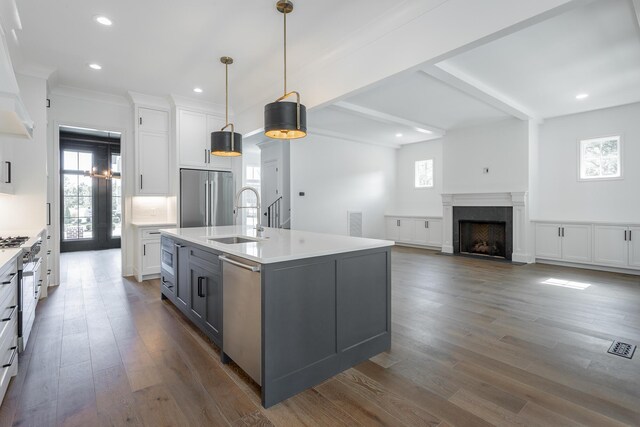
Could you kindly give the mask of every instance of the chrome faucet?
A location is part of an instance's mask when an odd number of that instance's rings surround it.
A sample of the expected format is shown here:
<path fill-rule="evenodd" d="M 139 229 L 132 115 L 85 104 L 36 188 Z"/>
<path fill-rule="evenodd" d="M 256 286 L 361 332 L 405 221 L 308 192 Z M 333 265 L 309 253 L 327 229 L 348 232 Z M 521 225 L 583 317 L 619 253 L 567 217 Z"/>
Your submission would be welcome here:
<path fill-rule="evenodd" d="M 240 189 L 236 194 L 235 209 L 236 217 L 240 209 L 256 209 L 257 213 L 257 223 L 255 229 L 257 230 L 258 236 L 264 231 L 264 227 L 262 227 L 261 222 L 261 207 L 260 196 L 257 190 L 253 187 L 245 186 Z M 257 203 L 256 202 L 256 206 L 241 206 L 240 202 L 243 191 L 251 191 L 255 194 Z"/>

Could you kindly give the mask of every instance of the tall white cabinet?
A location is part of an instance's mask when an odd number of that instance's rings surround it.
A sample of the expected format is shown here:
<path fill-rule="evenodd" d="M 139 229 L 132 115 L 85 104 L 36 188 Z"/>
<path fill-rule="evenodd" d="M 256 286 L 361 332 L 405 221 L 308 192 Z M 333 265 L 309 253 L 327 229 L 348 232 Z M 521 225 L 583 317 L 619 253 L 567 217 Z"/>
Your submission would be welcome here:
<path fill-rule="evenodd" d="M 182 107 L 177 107 L 177 131 L 178 153 L 178 163 L 180 167 L 185 168 L 219 170 L 231 170 L 233 166 L 233 159 L 230 157 L 211 156 L 211 132 L 220 130 L 225 124 L 224 118 L 213 114 L 209 114 L 201 111 L 196 111 Z"/>
<path fill-rule="evenodd" d="M 137 115 L 136 140 L 136 194 L 147 196 L 168 196 L 170 192 L 170 130 L 169 111 L 144 107 L 136 107 Z"/>

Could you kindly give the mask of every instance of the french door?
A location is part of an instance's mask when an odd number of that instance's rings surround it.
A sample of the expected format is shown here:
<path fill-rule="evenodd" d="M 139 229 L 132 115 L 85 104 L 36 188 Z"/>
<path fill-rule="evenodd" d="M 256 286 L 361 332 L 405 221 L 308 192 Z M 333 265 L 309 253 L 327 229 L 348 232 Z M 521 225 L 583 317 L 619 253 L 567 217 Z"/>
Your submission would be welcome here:
<path fill-rule="evenodd" d="M 62 252 L 116 248 L 120 247 L 122 218 L 121 207 L 120 151 L 119 139 L 109 138 L 87 137 L 60 132 L 60 166 L 61 246 Z"/>

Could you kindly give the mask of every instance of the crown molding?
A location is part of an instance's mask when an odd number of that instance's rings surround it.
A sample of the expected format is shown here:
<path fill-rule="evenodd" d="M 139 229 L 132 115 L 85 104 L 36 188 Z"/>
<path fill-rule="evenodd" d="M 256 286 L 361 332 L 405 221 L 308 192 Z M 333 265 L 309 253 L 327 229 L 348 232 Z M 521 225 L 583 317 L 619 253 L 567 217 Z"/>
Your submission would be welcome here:
<path fill-rule="evenodd" d="M 81 99 L 86 101 L 102 103 L 131 108 L 132 106 L 130 100 L 123 96 L 102 92 L 63 85 L 59 85 L 50 89 L 53 96 L 61 96 L 70 98 Z"/>

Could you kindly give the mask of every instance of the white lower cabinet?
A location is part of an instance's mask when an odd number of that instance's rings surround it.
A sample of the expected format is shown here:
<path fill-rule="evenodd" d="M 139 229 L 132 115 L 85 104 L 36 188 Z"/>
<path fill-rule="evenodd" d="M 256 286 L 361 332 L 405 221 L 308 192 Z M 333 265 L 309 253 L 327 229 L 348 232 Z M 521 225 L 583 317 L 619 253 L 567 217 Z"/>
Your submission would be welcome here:
<path fill-rule="evenodd" d="M 442 247 L 442 221 L 440 218 L 402 217 L 390 217 L 386 217 L 386 238 L 400 243 L 423 246 L 438 247 Z"/>
<path fill-rule="evenodd" d="M 640 268 L 640 227 L 629 227 L 629 236 L 628 240 L 629 250 L 629 266 L 633 268 Z"/>
<path fill-rule="evenodd" d="M 552 223 L 536 223 L 535 227 L 536 241 L 536 258 L 621 268 L 640 269 L 640 227 L 620 224 L 574 224 Z"/>
<path fill-rule="evenodd" d="M 165 224 L 161 226 L 137 226 L 136 241 L 135 246 L 136 252 L 134 267 L 134 273 L 138 281 L 142 281 L 149 278 L 154 278 L 159 276 L 161 269 L 161 240 L 160 229 L 165 228 L 170 228 L 175 227 L 175 224 Z"/>

